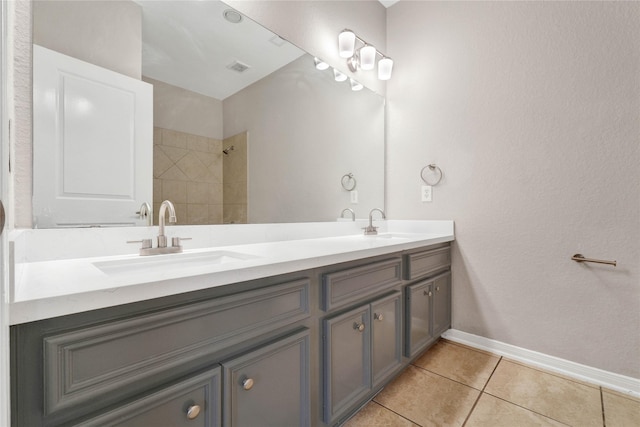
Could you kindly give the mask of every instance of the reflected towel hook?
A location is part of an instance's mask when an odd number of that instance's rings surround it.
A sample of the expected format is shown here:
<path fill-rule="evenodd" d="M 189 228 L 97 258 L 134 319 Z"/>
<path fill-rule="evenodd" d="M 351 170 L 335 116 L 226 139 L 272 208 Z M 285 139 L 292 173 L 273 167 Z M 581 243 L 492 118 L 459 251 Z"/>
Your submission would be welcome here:
<path fill-rule="evenodd" d="M 435 186 L 440 183 L 441 180 L 443 176 L 442 170 L 435 164 L 430 164 L 427 166 L 423 167 L 420 173 L 421 178 L 426 184 L 431 186 Z M 432 172 L 435 172 L 437 175 L 437 179 L 434 181 L 436 182 L 430 181 L 426 178 L 425 177 L 425 170 L 428 169 Z"/>
<path fill-rule="evenodd" d="M 351 191 L 355 189 L 357 183 L 352 173 L 344 174 L 341 180 L 341 184 L 344 189 L 348 191 Z"/>

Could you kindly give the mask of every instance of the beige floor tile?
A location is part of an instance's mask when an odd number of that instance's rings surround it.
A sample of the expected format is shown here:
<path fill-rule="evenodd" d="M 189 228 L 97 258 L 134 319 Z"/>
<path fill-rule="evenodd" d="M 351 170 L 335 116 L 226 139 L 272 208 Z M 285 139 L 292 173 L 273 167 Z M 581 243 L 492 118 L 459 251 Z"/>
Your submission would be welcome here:
<path fill-rule="evenodd" d="M 602 398 L 603 398 L 605 425 L 608 427 L 635 427 L 640 426 L 640 402 L 636 399 L 625 397 L 618 393 L 615 393 L 603 390 Z"/>
<path fill-rule="evenodd" d="M 562 378 L 599 390 L 600 386 L 596 384 L 589 382 L 584 381 L 568 375 L 566 375 L 541 368 L 537 366 L 532 366 L 526 363 L 504 357 L 503 356 L 503 360 L 504 360 L 523 366 L 543 372 Z"/>
<path fill-rule="evenodd" d="M 413 427 L 417 425 L 374 402 L 369 402 L 365 407 L 360 410 L 357 414 L 346 422 L 342 427 L 381 427 L 385 426 L 392 427 Z"/>
<path fill-rule="evenodd" d="M 540 415 L 516 405 L 497 398 L 487 394 L 483 393 L 464 427 L 511 427 L 515 426 L 522 427 L 564 426 L 565 425 L 547 417 Z"/>
<path fill-rule="evenodd" d="M 443 341 L 440 341 L 426 352 L 414 362 L 415 365 L 453 380 L 475 388 L 481 390 L 486 384 L 500 359 L 499 357 L 460 346 Z"/>
<path fill-rule="evenodd" d="M 479 391 L 448 379 L 442 377 L 411 365 L 402 374 L 379 393 L 374 400 L 383 406 L 422 426 L 461 426 L 468 415 L 480 393 Z"/>
<path fill-rule="evenodd" d="M 608 393 L 614 395 L 615 395 L 640 403 L 640 397 L 636 397 L 629 394 L 614 390 L 608 389 L 603 387 L 602 390 L 604 393 Z"/>
<path fill-rule="evenodd" d="M 503 359 L 499 364 L 486 387 L 485 392 L 548 417 L 566 424 L 583 427 L 594 426 L 602 426 L 602 408 L 599 389 L 594 388 L 541 371 L 508 361 Z"/>

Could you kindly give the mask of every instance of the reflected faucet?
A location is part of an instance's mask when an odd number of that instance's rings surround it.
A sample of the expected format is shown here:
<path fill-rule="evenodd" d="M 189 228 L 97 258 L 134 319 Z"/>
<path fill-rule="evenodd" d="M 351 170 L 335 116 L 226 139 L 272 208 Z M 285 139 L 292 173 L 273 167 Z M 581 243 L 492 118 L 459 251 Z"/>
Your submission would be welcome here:
<path fill-rule="evenodd" d="M 385 213 L 381 209 L 377 208 L 374 208 L 370 211 L 369 216 L 369 224 L 368 226 L 364 228 L 364 234 L 367 235 L 377 235 L 377 228 L 379 227 L 374 227 L 372 223 L 373 219 L 372 218 L 374 212 L 377 211 L 381 213 L 382 217 L 382 219 L 386 219 Z"/>
<path fill-rule="evenodd" d="M 159 211 L 159 233 L 157 239 L 158 244 L 158 248 L 167 248 L 167 239 L 165 235 L 165 214 L 167 207 L 169 210 L 169 223 L 174 224 L 178 221 L 177 220 L 173 203 L 168 200 L 164 200 L 160 206 Z"/>
<path fill-rule="evenodd" d="M 149 203 L 145 201 L 142 204 L 139 211 L 135 213 L 139 215 L 139 218 L 145 220 L 146 218 L 147 225 L 151 226 L 152 224 L 151 215 L 152 213 L 151 208 Z"/>
<path fill-rule="evenodd" d="M 345 212 L 350 212 L 352 217 L 352 221 L 355 221 L 355 213 L 353 209 L 349 208 L 345 208 L 341 213 L 341 218 L 345 218 L 344 217 Z"/>

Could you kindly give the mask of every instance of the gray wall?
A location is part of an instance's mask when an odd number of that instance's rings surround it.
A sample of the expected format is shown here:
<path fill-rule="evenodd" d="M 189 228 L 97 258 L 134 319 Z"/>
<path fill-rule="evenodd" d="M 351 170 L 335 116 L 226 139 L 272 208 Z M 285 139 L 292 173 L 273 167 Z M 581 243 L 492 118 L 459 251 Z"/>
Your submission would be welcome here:
<path fill-rule="evenodd" d="M 39 0 L 33 2 L 33 43 L 108 69 L 139 79 L 141 78 L 141 57 L 142 35 L 140 6 L 131 1 L 45 1 Z"/>
<path fill-rule="evenodd" d="M 453 328 L 640 379 L 640 143 L 640 2 L 400 2 L 388 9 L 388 49 L 398 65 L 388 87 L 388 205 L 391 218 L 455 219 L 456 237 L 453 267 Z M 418 198 L 420 169 L 427 163 L 436 162 L 446 174 L 442 184 L 434 188 L 434 201 L 423 205 Z M 577 264 L 569 259 L 576 251 L 595 258 L 616 259 L 619 267 Z"/>

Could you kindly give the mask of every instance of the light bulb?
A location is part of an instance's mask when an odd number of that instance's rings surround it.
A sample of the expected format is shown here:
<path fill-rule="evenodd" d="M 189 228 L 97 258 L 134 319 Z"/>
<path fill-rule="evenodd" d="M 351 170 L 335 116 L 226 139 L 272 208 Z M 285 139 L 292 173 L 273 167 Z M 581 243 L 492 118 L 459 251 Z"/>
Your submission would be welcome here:
<path fill-rule="evenodd" d="M 391 76 L 393 65 L 393 59 L 385 57 L 378 62 L 378 78 L 381 80 L 389 80 Z"/>
<path fill-rule="evenodd" d="M 366 45 L 359 50 L 360 63 L 360 68 L 363 70 L 371 70 L 375 67 L 376 48 L 370 45 Z"/>
<path fill-rule="evenodd" d="M 352 91 L 358 91 L 363 89 L 363 85 L 360 83 L 351 78 L 350 81 Z"/>
<path fill-rule="evenodd" d="M 345 58 L 353 57 L 355 45 L 355 34 L 350 30 L 343 30 L 339 35 L 339 53 L 340 57 Z"/>
<path fill-rule="evenodd" d="M 325 70 L 329 68 L 329 65 L 320 59 L 316 57 L 314 57 L 314 62 L 315 68 L 322 71 L 323 70 Z"/>
<path fill-rule="evenodd" d="M 342 82 L 346 80 L 347 79 L 347 75 L 346 75 L 334 68 L 333 71 L 334 71 L 334 75 L 335 81 Z"/>

